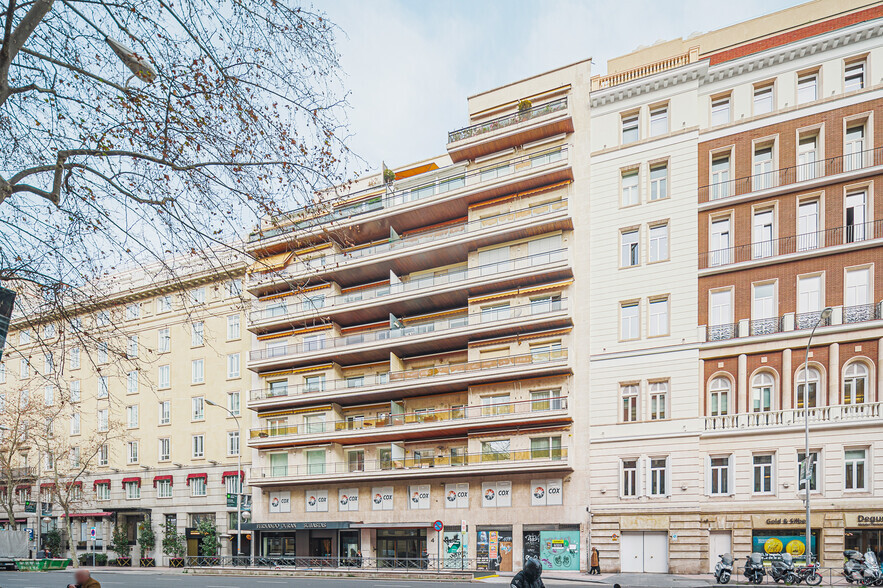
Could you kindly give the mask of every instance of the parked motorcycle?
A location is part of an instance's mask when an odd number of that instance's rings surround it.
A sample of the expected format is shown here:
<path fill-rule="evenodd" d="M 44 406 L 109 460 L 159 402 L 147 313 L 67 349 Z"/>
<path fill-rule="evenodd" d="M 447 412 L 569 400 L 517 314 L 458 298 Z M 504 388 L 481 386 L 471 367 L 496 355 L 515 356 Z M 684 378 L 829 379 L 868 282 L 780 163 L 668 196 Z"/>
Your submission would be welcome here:
<path fill-rule="evenodd" d="M 843 568 L 843 576 L 849 583 L 864 584 L 864 567 L 863 556 L 859 551 L 853 550 L 847 550 L 842 553 L 846 559 Z"/>
<path fill-rule="evenodd" d="M 798 578 L 795 572 L 792 555 L 788 553 L 785 553 L 776 559 L 772 560 L 769 572 L 772 579 L 777 583 L 781 581 L 788 585 L 796 583 Z"/>
<path fill-rule="evenodd" d="M 733 555 L 730 553 L 727 553 L 719 555 L 720 560 L 716 565 L 714 572 L 714 576 L 719 584 L 727 584 L 731 578 L 733 569 L 734 559 Z"/>
<path fill-rule="evenodd" d="M 818 571 L 820 566 L 818 562 L 807 562 L 807 563 L 796 568 L 795 572 L 797 576 L 797 583 L 805 582 L 811 586 L 816 586 L 822 583 L 823 577 Z"/>
<path fill-rule="evenodd" d="M 750 583 L 757 584 L 761 584 L 766 574 L 764 567 L 762 554 L 754 552 L 747 556 L 746 564 L 743 574 Z"/>
<path fill-rule="evenodd" d="M 871 549 L 869 549 L 864 555 L 863 562 L 864 566 L 863 571 L 863 584 L 866 586 L 879 586 L 883 585 L 883 573 L 880 568 L 876 555 Z"/>

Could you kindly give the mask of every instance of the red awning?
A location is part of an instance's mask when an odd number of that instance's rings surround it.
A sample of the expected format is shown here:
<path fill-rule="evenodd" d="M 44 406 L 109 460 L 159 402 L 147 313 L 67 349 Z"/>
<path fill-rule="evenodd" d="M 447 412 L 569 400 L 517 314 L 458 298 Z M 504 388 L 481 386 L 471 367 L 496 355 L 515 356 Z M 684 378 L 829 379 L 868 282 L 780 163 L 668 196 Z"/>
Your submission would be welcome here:
<path fill-rule="evenodd" d="M 41 483 L 40 486 L 41 489 L 48 488 L 54 488 L 55 486 L 55 484 L 50 482 L 51 483 Z"/>
<path fill-rule="evenodd" d="M 93 489 L 94 489 L 99 485 L 110 485 L 112 480 L 108 479 L 95 479 L 93 483 Z"/>
<path fill-rule="evenodd" d="M 67 485 L 68 488 L 77 486 L 82 487 L 82 481 L 74 481 L 72 482 L 68 482 Z"/>
<path fill-rule="evenodd" d="M 153 486 L 155 487 L 157 486 L 157 482 L 162 481 L 169 481 L 171 486 L 173 482 L 173 476 L 171 475 L 159 475 L 154 477 L 153 482 Z"/>
<path fill-rule="evenodd" d="M 20 519 L 16 518 L 14 522 L 19 523 L 26 523 L 28 519 Z M 0 518 L 0 523 L 4 523 L 8 522 L 8 518 Z"/>
<path fill-rule="evenodd" d="M 239 479 L 244 479 L 244 472 L 240 470 L 241 471 L 227 471 L 223 472 L 222 477 L 224 479 L 231 477 L 235 477 L 239 476 L 241 478 Z"/>
<path fill-rule="evenodd" d="M 140 489 L 141 483 L 141 478 L 139 477 L 126 477 L 128 478 L 123 478 L 122 483 L 124 487 L 128 483 L 137 483 L 137 484 Z"/>
<path fill-rule="evenodd" d="M 194 479 L 202 479 L 207 482 L 207 474 L 205 473 L 196 473 L 194 474 L 188 474 L 186 481 L 187 486 L 191 485 L 190 484 L 190 481 Z"/>
<path fill-rule="evenodd" d="M 33 487 L 30 485 L 19 485 L 15 487 L 16 491 L 25 489 L 29 490 Z"/>
<path fill-rule="evenodd" d="M 92 512 L 90 513 L 71 513 L 70 516 L 72 518 L 99 518 L 103 517 L 110 516 L 114 513 L 108 512 Z M 65 514 L 61 514 L 61 518 L 64 518 Z"/>

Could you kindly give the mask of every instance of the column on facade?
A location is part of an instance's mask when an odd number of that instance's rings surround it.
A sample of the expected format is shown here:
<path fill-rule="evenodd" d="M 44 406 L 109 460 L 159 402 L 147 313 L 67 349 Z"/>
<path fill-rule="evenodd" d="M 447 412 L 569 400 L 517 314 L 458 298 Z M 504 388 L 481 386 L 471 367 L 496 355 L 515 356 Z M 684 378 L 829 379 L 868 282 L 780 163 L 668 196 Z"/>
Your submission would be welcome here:
<path fill-rule="evenodd" d="M 707 405 L 707 391 L 706 389 L 704 360 L 700 359 L 698 363 L 698 404 L 697 404 L 699 416 L 707 415 L 708 413 L 706 403 Z"/>
<path fill-rule="evenodd" d="M 840 364 L 839 343 L 831 343 L 829 350 L 828 380 L 827 399 L 820 405 L 830 405 L 839 403 L 840 370 Z"/>
<path fill-rule="evenodd" d="M 781 399 L 782 397 L 782 409 L 787 410 L 792 408 L 792 377 L 793 373 L 792 362 L 792 351 L 789 347 L 783 350 L 782 359 L 782 372 L 781 376 L 782 390 Z"/>
<path fill-rule="evenodd" d="M 738 408 L 737 412 L 741 412 L 746 413 L 750 412 L 750 401 L 747 390 L 747 354 L 741 354 L 738 356 L 737 377 L 736 387 L 737 391 L 737 403 Z"/>
<path fill-rule="evenodd" d="M 879 401 L 883 400 L 883 380 L 880 376 L 880 367 L 883 366 L 883 337 L 877 341 L 877 392 L 875 401 Z"/>

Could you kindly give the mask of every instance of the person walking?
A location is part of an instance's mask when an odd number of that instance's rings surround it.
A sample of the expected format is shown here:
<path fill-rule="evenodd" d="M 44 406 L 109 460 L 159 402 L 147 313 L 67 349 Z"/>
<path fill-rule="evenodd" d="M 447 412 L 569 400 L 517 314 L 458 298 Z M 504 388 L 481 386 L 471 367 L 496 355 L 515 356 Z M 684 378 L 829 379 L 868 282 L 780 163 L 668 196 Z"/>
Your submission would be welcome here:
<path fill-rule="evenodd" d="M 591 552 L 590 569 L 589 574 L 600 574 L 600 557 L 598 549 L 596 547 L 592 547 Z"/>

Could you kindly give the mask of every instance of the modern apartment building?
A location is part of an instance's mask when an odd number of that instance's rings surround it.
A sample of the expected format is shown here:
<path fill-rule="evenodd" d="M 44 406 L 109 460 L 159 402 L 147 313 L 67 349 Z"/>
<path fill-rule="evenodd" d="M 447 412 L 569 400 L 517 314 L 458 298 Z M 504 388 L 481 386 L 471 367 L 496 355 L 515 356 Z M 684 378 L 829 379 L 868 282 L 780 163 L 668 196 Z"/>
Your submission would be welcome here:
<path fill-rule="evenodd" d="M 65 529 L 63 512 L 53 492 L 54 483 L 71 483 L 80 487 L 70 507 L 77 552 L 107 552 L 113 526 L 126 524 L 135 559 L 140 553 L 136 540 L 138 523 L 150 516 L 158 541 L 152 555 L 160 557 L 161 527 L 170 521 L 188 538 L 188 554 L 196 555 L 201 536 L 193 531 L 201 519 L 213 520 L 224 539 L 223 554 L 235 553 L 236 510 L 227 506 L 227 493 L 236 492 L 240 443 L 238 423 L 221 406 L 239 416 L 249 379 L 245 371 L 245 358 L 250 342 L 245 326 L 242 280 L 246 264 L 229 254 L 212 264 L 176 259 L 173 278 L 163 266 L 145 267 L 112 276 L 96 286 L 95 303 L 54 309 L 52 314 L 18 315 L 14 320 L 0 368 L 0 423 L 11 428 L 3 440 L 7 444 L 13 431 L 26 437 L 28 428 L 49 428 L 71 455 L 53 455 L 34 440 L 16 447 L 20 468 L 15 489 L 3 488 L 3 492 L 15 492 L 17 526 L 35 529 L 35 539 L 53 528 Z M 58 408 L 51 422 L 39 422 L 49 406 Z M 35 505 L 32 513 L 24 508 L 27 501 Z M 248 452 L 241 456 L 244 464 L 250 463 Z"/>
<path fill-rule="evenodd" d="M 874 137 L 880 135 L 883 4 L 818 1 L 717 31 L 652 46 L 608 63 L 608 75 L 592 79 L 592 280 L 611 284 L 593 289 L 590 387 L 592 543 L 601 549 L 603 568 L 636 571 L 704 572 L 713 567 L 719 553 L 786 550 L 801 556 L 805 521 L 801 467 L 804 456 L 804 406 L 809 406 L 813 548 L 825 565 L 840 565 L 843 549 L 883 545 L 879 517 L 881 482 L 875 463 L 883 441 L 879 403 L 883 389 L 876 374 L 881 358 L 881 204 L 875 195 L 883 165 Z M 833 308 L 831 319 L 821 321 L 806 358 L 808 338 L 825 307 Z"/>
<path fill-rule="evenodd" d="M 448 133 L 447 154 L 363 179 L 321 210 L 307 209 L 265 222 L 249 242 L 249 252 L 258 259 L 249 269 L 245 287 L 257 299 L 247 322 L 255 341 L 247 365 L 254 374 L 254 389 L 247 400 L 255 421 L 248 443 L 255 451 L 249 482 L 254 491 L 255 522 L 246 527 L 255 534 L 257 554 L 277 556 L 382 558 L 380 565 L 410 565 L 426 552 L 434 559 L 441 553 L 445 566 L 477 565 L 512 570 L 529 554 L 542 557 L 547 568 L 576 570 L 585 565 L 588 483 L 586 401 L 574 384 L 587 365 L 575 350 L 586 347 L 585 301 L 587 260 L 575 245 L 588 216 L 587 187 L 589 62 L 581 62 L 469 98 L 469 127 Z"/>

